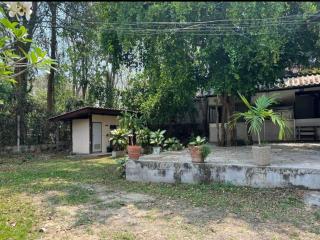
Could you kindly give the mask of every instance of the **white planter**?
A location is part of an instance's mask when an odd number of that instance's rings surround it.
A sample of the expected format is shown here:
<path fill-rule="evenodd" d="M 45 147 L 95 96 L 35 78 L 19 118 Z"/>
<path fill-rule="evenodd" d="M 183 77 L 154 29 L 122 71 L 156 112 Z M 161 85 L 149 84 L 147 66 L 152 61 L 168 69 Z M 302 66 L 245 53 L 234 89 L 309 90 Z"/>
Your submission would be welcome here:
<path fill-rule="evenodd" d="M 115 158 L 120 157 L 124 157 L 125 153 L 124 151 L 112 151 L 112 157 Z"/>
<path fill-rule="evenodd" d="M 153 147 L 153 154 L 158 155 L 160 154 L 161 148 L 162 147 Z"/>
<path fill-rule="evenodd" d="M 256 165 L 261 166 L 265 166 L 270 165 L 271 161 L 271 146 L 252 146 L 252 148 L 253 158 L 256 164 Z"/>

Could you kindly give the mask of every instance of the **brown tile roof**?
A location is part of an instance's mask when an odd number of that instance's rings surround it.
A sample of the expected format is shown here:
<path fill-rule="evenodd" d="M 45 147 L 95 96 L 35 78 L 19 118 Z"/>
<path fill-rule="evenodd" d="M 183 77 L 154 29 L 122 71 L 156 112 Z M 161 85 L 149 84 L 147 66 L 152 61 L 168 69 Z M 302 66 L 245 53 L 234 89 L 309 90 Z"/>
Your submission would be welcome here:
<path fill-rule="evenodd" d="M 301 87 L 305 86 L 309 86 L 320 85 L 320 75 L 308 75 L 304 76 L 300 76 L 288 78 L 283 79 L 283 81 L 284 83 L 279 85 L 279 86 L 276 87 L 284 88 Z"/>
<path fill-rule="evenodd" d="M 275 91 L 281 89 L 286 89 L 303 87 L 307 87 L 320 86 L 320 74 L 314 74 L 312 75 L 303 75 L 291 77 L 283 78 L 282 80 L 278 79 L 279 83 L 277 84 L 273 87 L 265 88 L 267 87 L 260 87 L 260 92 L 271 91 Z M 211 90 L 207 91 L 203 92 L 199 91 L 196 93 L 196 97 L 213 96 L 214 92 Z"/>

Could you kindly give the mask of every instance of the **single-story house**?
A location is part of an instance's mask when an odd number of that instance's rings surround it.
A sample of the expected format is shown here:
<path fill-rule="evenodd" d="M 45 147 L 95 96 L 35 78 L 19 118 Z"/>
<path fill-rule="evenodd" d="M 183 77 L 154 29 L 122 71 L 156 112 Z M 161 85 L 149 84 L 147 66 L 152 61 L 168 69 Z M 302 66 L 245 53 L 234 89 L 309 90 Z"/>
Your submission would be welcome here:
<path fill-rule="evenodd" d="M 269 89 L 260 90 L 251 100 L 252 103 L 259 96 L 263 94 L 269 95 L 274 94 L 276 95 L 279 103 L 273 108 L 275 111 L 285 116 L 288 120 L 288 124 L 292 130 L 292 133 L 284 140 L 289 141 L 302 141 L 307 140 L 316 141 L 320 141 L 320 75 L 307 75 L 303 76 L 297 76 L 284 79 L 282 84 Z M 220 123 L 222 105 L 214 94 L 208 93 L 197 96 L 196 107 L 198 111 L 198 117 L 197 121 L 199 124 L 203 123 L 204 110 L 200 106 L 201 101 L 200 99 L 204 97 L 207 101 L 207 121 L 209 125 L 209 142 L 217 142 L 217 131 L 216 118 Z M 273 125 L 271 121 L 266 121 L 265 124 L 262 135 L 262 139 L 265 141 L 278 141 L 278 131 L 277 127 Z M 237 139 L 247 141 L 247 133 L 244 121 L 237 124 Z M 235 110 L 241 112 L 247 110 L 241 101 L 235 102 Z M 218 108 L 218 117 L 216 113 L 216 105 Z M 256 136 L 253 136 L 253 140 L 256 141 Z"/>
<path fill-rule="evenodd" d="M 85 107 L 79 109 L 61 114 L 50 118 L 49 121 L 69 121 L 71 125 L 72 145 L 72 153 L 77 154 L 105 153 L 108 152 L 108 148 L 111 146 L 110 139 L 110 132 L 118 127 L 119 123 L 118 118 L 125 110 L 109 108 Z"/>

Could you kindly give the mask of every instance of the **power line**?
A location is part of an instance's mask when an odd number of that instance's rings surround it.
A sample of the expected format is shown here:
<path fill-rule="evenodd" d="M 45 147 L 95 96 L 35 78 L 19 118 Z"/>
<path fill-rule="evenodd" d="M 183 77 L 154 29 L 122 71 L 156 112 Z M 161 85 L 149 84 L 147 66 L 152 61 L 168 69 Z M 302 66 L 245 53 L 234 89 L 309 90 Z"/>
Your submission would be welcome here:
<path fill-rule="evenodd" d="M 133 34 L 148 35 L 162 34 L 166 33 L 171 34 L 181 34 L 204 35 L 220 36 L 227 35 L 263 35 L 274 34 L 274 32 L 261 32 L 263 29 L 273 27 L 285 27 L 289 30 L 291 27 L 300 26 L 303 24 L 318 24 L 313 22 L 307 22 L 303 19 L 294 19 L 300 17 L 315 16 L 315 14 L 302 14 L 290 15 L 277 18 L 265 18 L 261 19 L 257 18 L 253 19 L 218 19 L 209 21 L 195 22 L 147 22 L 125 23 L 109 23 L 105 21 L 83 21 L 74 16 L 67 13 L 64 9 L 59 7 L 59 9 L 65 13 L 69 17 L 79 23 L 78 27 L 67 25 L 56 27 L 62 29 L 78 31 L 84 28 L 88 29 L 92 29 L 92 26 L 87 26 L 87 24 L 99 23 L 103 23 L 107 25 L 112 25 L 109 27 L 104 27 L 105 30 L 111 30 L 116 31 L 123 35 Z M 256 31 L 258 32 L 245 33 L 244 31 Z M 251 21 L 259 21 L 257 22 L 249 22 Z M 185 25 L 189 23 L 189 27 Z M 231 22 L 236 21 L 240 23 Z M 244 21 L 250 21 L 248 22 L 242 22 Z M 216 22 L 218 24 L 212 24 Z M 236 32 L 241 31 L 242 33 Z"/>
<path fill-rule="evenodd" d="M 278 17 L 267 18 L 263 18 L 241 19 L 217 19 L 206 21 L 183 22 L 172 22 L 174 21 L 167 22 L 161 21 L 142 22 L 144 21 L 131 23 L 115 22 L 108 22 L 100 20 L 91 21 L 89 20 L 84 21 L 87 23 L 93 23 L 102 24 L 130 26 L 149 24 L 154 25 L 180 25 L 192 24 L 221 23 L 219 24 L 226 22 L 226 24 L 235 24 L 235 22 L 242 21 L 264 21 L 273 20 L 275 21 L 283 19 L 289 19 L 295 17 L 311 17 L 318 16 L 318 13 L 314 14 L 297 14 Z M 65 9 L 58 7 L 58 8 L 70 17 L 82 23 L 84 19 L 79 19 L 78 17 L 66 12 Z M 303 20 L 302 18 L 302 21 L 306 21 L 307 19 Z"/>

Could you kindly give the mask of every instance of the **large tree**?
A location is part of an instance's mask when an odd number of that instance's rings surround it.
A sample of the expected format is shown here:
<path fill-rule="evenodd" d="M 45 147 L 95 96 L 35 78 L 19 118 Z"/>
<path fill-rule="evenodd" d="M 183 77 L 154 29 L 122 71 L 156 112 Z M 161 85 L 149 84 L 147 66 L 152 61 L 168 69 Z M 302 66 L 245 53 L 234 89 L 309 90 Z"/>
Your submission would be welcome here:
<path fill-rule="evenodd" d="M 230 132 L 224 127 L 224 123 L 228 122 L 235 107 L 235 97 L 238 91 L 248 96 L 253 94 L 260 88 L 274 85 L 285 73 L 285 69 L 298 64 L 306 64 L 310 58 L 306 53 L 306 42 L 314 44 L 313 40 L 307 40 L 301 36 L 301 31 L 305 31 L 304 36 L 312 36 L 310 29 L 303 24 L 307 19 L 309 14 L 316 13 L 316 4 L 312 3 L 258 2 L 251 2 L 245 3 L 235 2 L 188 3 L 167 2 L 162 3 L 103 3 L 102 9 L 106 22 L 102 29 L 102 44 L 113 57 L 121 63 L 139 67 L 148 82 L 149 94 L 145 96 L 145 101 L 141 103 L 139 109 L 145 113 L 153 123 L 160 122 L 167 122 L 186 113 L 197 91 L 202 90 L 213 90 L 214 94 L 218 95 L 222 105 L 222 122 L 221 145 L 230 144 L 235 132 Z M 302 49 L 300 58 L 293 54 L 297 49 Z M 206 117 L 203 124 L 207 126 Z"/>

